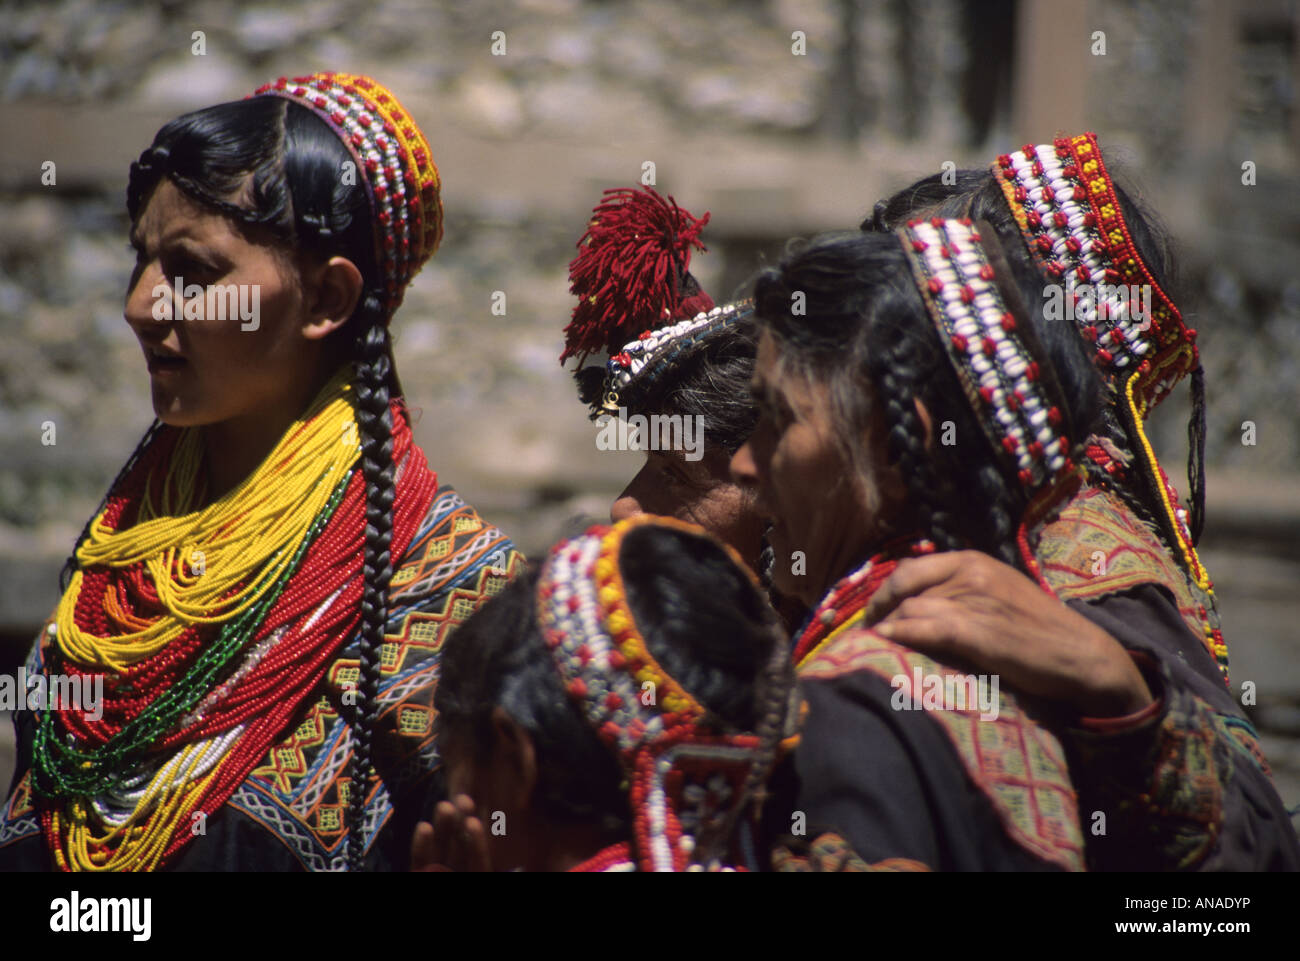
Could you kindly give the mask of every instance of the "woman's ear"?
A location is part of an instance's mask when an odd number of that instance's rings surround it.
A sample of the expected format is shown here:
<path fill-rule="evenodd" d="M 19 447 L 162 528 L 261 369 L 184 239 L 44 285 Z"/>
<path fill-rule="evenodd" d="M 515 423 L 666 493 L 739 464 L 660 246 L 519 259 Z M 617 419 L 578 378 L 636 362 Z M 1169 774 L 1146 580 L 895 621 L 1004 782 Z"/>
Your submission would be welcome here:
<path fill-rule="evenodd" d="M 342 256 L 334 256 L 324 263 L 309 269 L 304 290 L 306 317 L 303 328 L 303 336 L 310 340 L 320 340 L 346 323 L 356 308 L 364 285 L 361 273 L 352 261 Z"/>
<path fill-rule="evenodd" d="M 499 705 L 492 710 L 491 719 L 493 738 L 492 765 L 493 792 L 498 799 L 518 811 L 529 808 L 538 777 L 536 752 L 531 735 Z"/>

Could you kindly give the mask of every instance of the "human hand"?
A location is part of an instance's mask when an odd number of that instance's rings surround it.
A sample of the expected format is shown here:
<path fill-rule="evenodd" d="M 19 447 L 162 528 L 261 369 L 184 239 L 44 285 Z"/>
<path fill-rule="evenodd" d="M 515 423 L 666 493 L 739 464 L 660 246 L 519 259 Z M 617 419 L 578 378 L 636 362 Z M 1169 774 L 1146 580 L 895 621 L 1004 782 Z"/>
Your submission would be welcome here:
<path fill-rule="evenodd" d="M 460 794 L 451 801 L 440 801 L 435 810 L 433 823 L 418 822 L 413 836 L 411 854 L 411 871 L 491 871 L 487 835 L 482 822 L 477 816 L 474 802 L 468 795 Z"/>
<path fill-rule="evenodd" d="M 1097 718 L 1126 716 L 1152 704 L 1154 697 L 1127 651 L 1109 634 L 1047 592 L 1015 568 L 979 551 L 958 551 L 902 560 L 873 596 L 866 609 L 866 622 L 884 637 L 933 656 L 958 658 L 1002 677 L 1008 684 L 1027 693 L 1067 704 L 1080 715 Z"/>

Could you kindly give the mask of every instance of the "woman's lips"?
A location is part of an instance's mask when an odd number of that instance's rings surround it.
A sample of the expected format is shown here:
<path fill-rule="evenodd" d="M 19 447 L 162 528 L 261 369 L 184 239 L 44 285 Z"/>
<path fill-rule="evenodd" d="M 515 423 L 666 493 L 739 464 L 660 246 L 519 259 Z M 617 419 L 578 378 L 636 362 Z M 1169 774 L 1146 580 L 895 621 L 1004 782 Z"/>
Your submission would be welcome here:
<path fill-rule="evenodd" d="M 150 373 L 157 373 L 177 370 L 187 363 L 186 359 L 178 355 L 146 348 L 145 352 L 148 369 Z"/>

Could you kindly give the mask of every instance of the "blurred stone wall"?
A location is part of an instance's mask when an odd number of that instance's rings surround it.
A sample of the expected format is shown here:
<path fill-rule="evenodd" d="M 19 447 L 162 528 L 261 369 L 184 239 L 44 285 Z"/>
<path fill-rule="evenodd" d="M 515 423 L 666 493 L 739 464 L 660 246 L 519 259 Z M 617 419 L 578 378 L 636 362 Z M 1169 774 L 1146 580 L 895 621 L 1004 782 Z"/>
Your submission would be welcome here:
<path fill-rule="evenodd" d="M 569 0 L 459 4 L 385 0 L 288 0 L 275 4 L 206 0 L 26 0 L 0 12 L 0 603 L 0 630 L 15 654 L 56 597 L 54 574 L 105 486 L 150 420 L 146 371 L 120 309 L 130 267 L 123 202 L 127 167 L 164 121 L 186 110 L 241 96 L 273 77 L 330 69 L 373 74 L 395 90 L 428 134 L 444 178 L 444 246 L 415 282 L 396 321 L 398 364 L 418 419 L 415 430 L 437 471 L 533 554 L 603 512 L 640 460 L 636 453 L 602 453 L 557 359 L 570 308 L 565 267 L 602 188 L 635 184 L 647 159 L 656 162 L 658 186 L 695 212 L 713 211 L 695 273 L 720 300 L 730 296 L 793 235 L 855 227 L 877 199 L 949 161 L 975 167 L 1024 142 L 1090 128 L 1174 234 L 1181 267 L 1180 303 L 1200 333 L 1210 399 L 1211 522 L 1206 556 L 1217 573 L 1234 654 L 1249 676 L 1276 680 L 1260 694 L 1272 731 L 1300 734 L 1300 671 L 1293 656 L 1300 532 L 1300 309 L 1296 3 L 1171 0 L 837 2 L 833 0 L 623 3 Z M 1186 390 L 1156 414 L 1154 436 L 1181 487 Z M 504 318 L 489 310 L 496 290 L 509 297 Z M 505 32 L 506 55 L 491 55 L 493 31 Z M 1256 445 L 1242 444 L 1242 422 L 1256 424 Z M 56 163 L 56 183 L 41 183 L 44 162 Z M 1256 186 L 1242 184 L 1244 162 L 1255 164 Z M 805 36 L 806 55 L 792 54 L 795 31 Z M 41 444 L 47 422 L 55 424 L 57 443 Z"/>

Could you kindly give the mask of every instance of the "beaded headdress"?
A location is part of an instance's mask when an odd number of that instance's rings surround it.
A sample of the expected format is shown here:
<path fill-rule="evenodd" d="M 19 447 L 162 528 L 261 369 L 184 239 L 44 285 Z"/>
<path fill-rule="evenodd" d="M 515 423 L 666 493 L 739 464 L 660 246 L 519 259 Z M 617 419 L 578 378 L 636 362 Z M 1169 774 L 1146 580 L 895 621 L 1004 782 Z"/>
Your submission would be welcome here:
<path fill-rule="evenodd" d="M 580 297 L 566 331 L 566 345 L 560 361 L 601 351 L 608 355 L 603 371 L 591 366 L 576 372 L 581 398 L 590 406 L 592 418 L 605 414 L 618 415 L 620 408 L 636 408 L 636 398 L 698 352 L 709 348 L 723 332 L 753 316 L 750 300 L 717 306 L 688 271 L 691 250 L 705 250 L 698 238 L 710 215 L 698 217 L 647 187 L 606 191 L 578 245 L 581 253 L 570 263 L 571 292 Z"/>
<path fill-rule="evenodd" d="M 1001 155 L 993 168 L 1032 255 L 1046 274 L 1065 283 L 1112 288 L 1108 296 L 1098 298 L 1095 310 L 1086 303 L 1075 319 L 1085 339 L 1094 344 L 1099 366 L 1107 382 L 1121 390 L 1131 384 L 1144 417 L 1180 379 L 1198 366 L 1195 332 L 1185 325 L 1180 312 L 1156 281 L 1135 246 L 1095 135 L 1087 133 Z M 1131 290 L 1148 286 L 1151 292 L 1151 317 L 1136 317 L 1129 297 Z"/>
<path fill-rule="evenodd" d="M 307 76 L 282 78 L 258 88 L 252 96 L 277 96 L 290 99 L 313 111 L 334 130 L 356 161 L 356 173 L 365 187 L 375 229 L 376 259 L 384 285 L 385 316 L 390 318 L 402 301 L 406 285 L 435 252 L 442 237 L 443 225 L 439 175 L 428 142 L 414 121 L 389 90 L 366 76 L 326 72 Z"/>
<path fill-rule="evenodd" d="M 539 623 L 567 691 L 603 742 L 615 753 L 629 782 L 629 803 L 633 814 L 635 851 L 642 870 L 684 871 L 702 854 L 697 848 L 726 842 L 741 810 L 751 801 L 744 790 L 767 761 L 758 734 L 729 732 L 655 660 L 636 625 L 620 570 L 620 552 L 627 533 L 647 523 L 706 536 L 700 528 L 668 518 L 641 515 L 608 527 L 593 527 L 584 535 L 554 546 L 540 574 L 538 593 Z M 733 550 L 721 544 L 736 565 L 760 588 Z M 774 657 L 788 658 L 784 644 L 775 644 Z"/>
<path fill-rule="evenodd" d="M 997 285 L 995 272 L 984 248 L 980 232 L 970 220 L 935 219 L 914 221 L 896 231 L 912 265 L 919 291 L 980 424 L 998 456 L 1012 469 L 1030 501 L 1071 471 L 1070 440 L 1065 431 L 1059 389 L 1050 366 L 1040 363 L 1032 331 L 1012 312 Z"/>
<path fill-rule="evenodd" d="M 626 399 L 633 386 L 648 389 L 663 374 L 712 342 L 719 333 L 752 317 L 754 310 L 752 301 L 746 300 L 714 307 L 691 318 L 651 330 L 643 331 L 637 339 L 626 344 L 607 361 L 603 388 L 598 402 L 592 404 L 593 416 L 603 413 L 617 415 L 621 406 L 627 406 Z"/>
<path fill-rule="evenodd" d="M 1157 499 L 1161 525 L 1173 540 L 1191 577 L 1202 590 L 1212 593 L 1212 585 L 1194 549 L 1204 522 L 1204 387 L 1194 330 L 1187 327 L 1178 308 L 1155 280 L 1135 244 L 1094 133 L 1085 133 L 1000 156 L 992 167 L 1033 258 L 1049 276 L 1076 284 L 1109 285 L 1111 296 L 1096 298 L 1096 308 L 1076 312 L 1076 322 L 1085 339 L 1095 346 L 1098 367 L 1117 400 L 1116 406 L 1135 445 L 1140 468 Z M 1142 426 L 1147 415 L 1187 373 L 1192 375 L 1193 411 L 1189 431 L 1190 513 L 1179 505 L 1177 493 L 1158 461 Z M 1133 290 L 1149 291 L 1150 317 L 1136 318 L 1129 302 Z"/>

